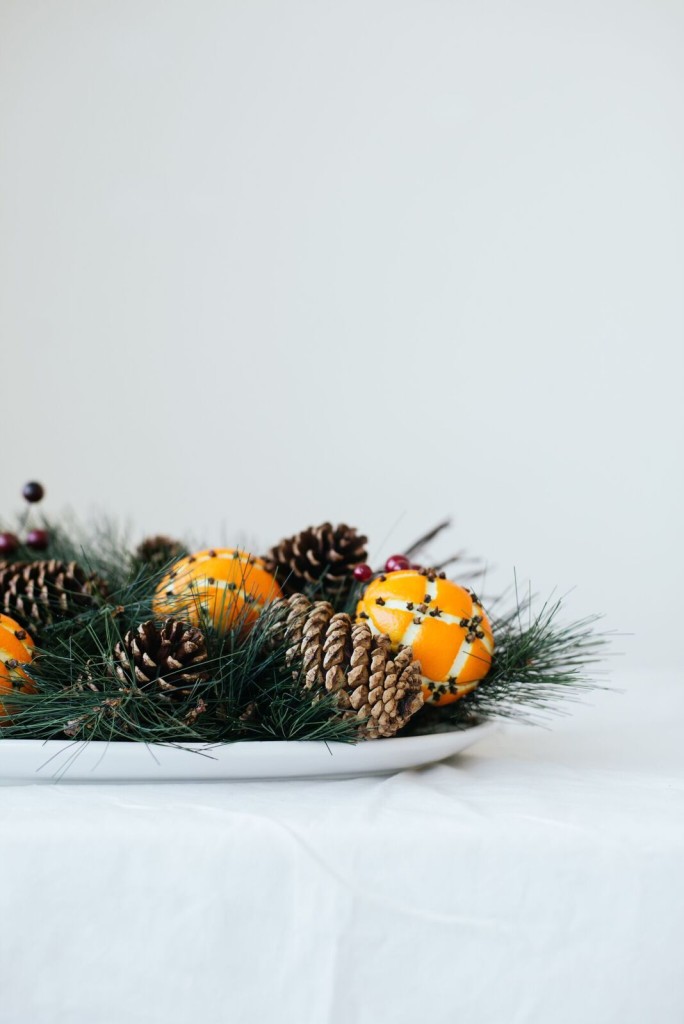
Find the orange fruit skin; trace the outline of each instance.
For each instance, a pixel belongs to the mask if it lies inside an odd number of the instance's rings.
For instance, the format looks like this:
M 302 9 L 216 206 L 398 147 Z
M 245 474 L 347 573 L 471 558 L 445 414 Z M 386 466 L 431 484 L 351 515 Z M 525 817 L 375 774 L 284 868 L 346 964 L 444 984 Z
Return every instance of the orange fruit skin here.
M 367 622 L 374 633 L 388 635 L 394 649 L 410 645 L 416 659 L 420 661 L 423 675 L 423 694 L 425 702 L 450 704 L 473 690 L 490 669 L 494 644 L 491 625 L 480 602 L 470 590 L 446 579 L 433 579 L 415 570 L 400 570 L 379 576 L 369 584 L 357 606 L 357 618 Z
M 31 662 L 35 645 L 33 639 L 21 625 L 8 616 L 0 613 L 0 695 L 9 694 L 18 691 L 25 693 L 36 693 L 36 688 L 33 682 L 20 666 Z M 4 704 L 0 701 L 0 722 L 7 717 L 7 709 Z M 13 661 L 19 664 L 13 666 Z
M 220 635 L 231 629 L 248 630 L 255 623 L 265 604 L 282 596 L 282 591 L 274 578 L 267 570 L 262 560 L 238 549 L 218 548 L 200 551 L 179 560 L 159 584 L 153 602 L 153 612 L 158 619 L 170 616 L 180 617 L 199 627 L 209 621 Z

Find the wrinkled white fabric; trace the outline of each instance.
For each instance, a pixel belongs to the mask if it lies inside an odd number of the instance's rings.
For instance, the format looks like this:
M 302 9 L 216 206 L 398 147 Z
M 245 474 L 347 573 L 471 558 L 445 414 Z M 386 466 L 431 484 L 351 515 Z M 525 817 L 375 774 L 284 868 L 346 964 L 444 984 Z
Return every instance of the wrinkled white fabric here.
M 681 1024 L 684 1019 L 684 759 L 681 746 L 684 692 L 680 680 L 643 675 L 615 679 L 627 692 L 599 694 L 547 730 L 510 725 L 457 760 L 385 778 L 327 781 L 228 783 L 7 785 L 0 788 L 0 1021 L 4 1024 L 157 1024 L 282 1022 L 286 1024 L 456 1024 Z

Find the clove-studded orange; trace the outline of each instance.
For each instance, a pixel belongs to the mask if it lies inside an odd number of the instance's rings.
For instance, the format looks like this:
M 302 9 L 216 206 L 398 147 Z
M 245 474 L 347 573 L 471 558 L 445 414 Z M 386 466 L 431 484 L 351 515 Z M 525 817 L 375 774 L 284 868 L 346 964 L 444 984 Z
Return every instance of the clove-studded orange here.
M 421 664 L 425 702 L 449 704 L 473 690 L 486 675 L 491 665 L 494 643 L 491 625 L 479 600 L 472 591 L 444 578 L 444 574 L 428 570 L 401 570 L 380 575 L 368 585 L 357 607 L 357 617 L 367 622 L 374 633 L 387 635 L 395 649 L 411 645 L 415 657 Z
M 153 603 L 153 613 L 159 618 L 180 617 L 200 628 L 209 622 L 221 635 L 232 628 L 247 629 L 255 622 L 266 603 L 282 596 L 279 585 L 267 570 L 262 560 L 238 549 L 217 548 L 200 551 L 178 560 L 158 586 Z
M 25 629 L 18 623 L 7 615 L 0 614 L 0 697 L 18 691 L 26 693 L 35 693 L 35 687 L 32 681 L 21 666 L 31 662 L 34 642 Z M 0 723 L 6 716 L 7 710 L 4 704 L 0 700 Z

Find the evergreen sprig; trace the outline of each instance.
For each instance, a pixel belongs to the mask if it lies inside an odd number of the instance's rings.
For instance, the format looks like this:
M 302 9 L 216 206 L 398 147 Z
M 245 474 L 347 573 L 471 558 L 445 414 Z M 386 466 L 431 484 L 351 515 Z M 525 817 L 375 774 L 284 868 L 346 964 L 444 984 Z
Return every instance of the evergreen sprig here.
M 604 687 L 598 680 L 599 666 L 605 658 L 611 634 L 597 629 L 602 617 L 594 615 L 568 622 L 563 621 L 563 599 L 546 601 L 538 611 L 533 611 L 531 598 L 520 599 L 516 594 L 516 603 L 507 613 L 491 617 L 496 646 L 490 671 L 477 688 L 458 701 L 442 708 L 426 708 L 411 724 L 415 734 L 469 726 L 488 718 L 509 718 L 535 723 L 562 712 L 565 702 L 579 702 L 587 691 Z

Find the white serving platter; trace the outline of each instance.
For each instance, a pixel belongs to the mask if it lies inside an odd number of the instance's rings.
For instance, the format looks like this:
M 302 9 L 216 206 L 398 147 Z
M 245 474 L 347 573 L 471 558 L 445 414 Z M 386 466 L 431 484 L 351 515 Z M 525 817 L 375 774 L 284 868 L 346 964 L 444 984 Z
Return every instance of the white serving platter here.
M 176 747 L 129 742 L 75 741 L 0 740 L 0 781 L 45 782 L 108 782 L 115 781 L 148 782 L 215 780 L 306 779 L 388 774 L 443 760 L 463 751 L 491 732 L 496 726 L 489 722 L 464 730 L 362 742 L 356 745 L 315 741 L 281 741 L 241 742 L 211 746 L 196 744 Z

